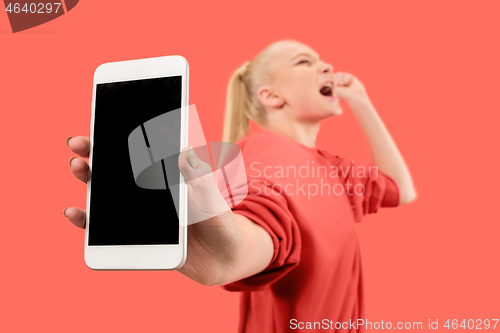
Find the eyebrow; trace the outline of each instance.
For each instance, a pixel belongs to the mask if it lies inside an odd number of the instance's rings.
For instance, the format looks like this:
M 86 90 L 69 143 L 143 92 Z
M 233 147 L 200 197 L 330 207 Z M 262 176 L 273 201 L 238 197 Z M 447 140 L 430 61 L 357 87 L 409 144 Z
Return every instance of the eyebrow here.
M 292 61 L 301 56 L 306 56 L 311 58 L 315 58 L 312 56 L 310 55 L 312 54 L 306 53 L 301 53 L 296 55 L 290 60 Z M 320 61 L 324 61 L 320 58 L 319 59 Z

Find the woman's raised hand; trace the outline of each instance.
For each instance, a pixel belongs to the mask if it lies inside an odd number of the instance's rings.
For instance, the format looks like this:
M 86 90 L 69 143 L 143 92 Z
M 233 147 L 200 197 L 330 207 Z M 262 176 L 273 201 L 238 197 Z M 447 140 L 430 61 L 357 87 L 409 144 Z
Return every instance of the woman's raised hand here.
M 353 101 L 357 99 L 367 99 L 368 97 L 366 90 L 364 86 L 358 78 L 351 74 L 346 72 L 337 72 L 333 74 L 334 78 L 334 95 L 347 102 L 348 103 Z

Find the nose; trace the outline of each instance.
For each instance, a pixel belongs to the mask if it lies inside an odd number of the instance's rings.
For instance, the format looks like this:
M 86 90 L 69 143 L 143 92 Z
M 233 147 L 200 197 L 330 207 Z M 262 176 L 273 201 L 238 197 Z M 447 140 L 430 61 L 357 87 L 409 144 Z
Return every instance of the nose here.
M 333 66 L 327 63 L 325 63 L 320 66 L 320 72 L 323 73 L 331 73 L 333 70 Z

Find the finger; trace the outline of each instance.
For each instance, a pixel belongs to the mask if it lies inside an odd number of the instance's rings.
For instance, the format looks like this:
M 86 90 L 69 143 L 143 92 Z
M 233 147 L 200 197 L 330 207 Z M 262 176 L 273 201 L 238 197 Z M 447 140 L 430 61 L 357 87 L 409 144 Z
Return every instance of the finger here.
M 90 144 L 90 140 L 89 138 L 84 136 L 80 136 L 74 137 L 71 136 L 66 139 L 66 143 L 71 150 L 73 152 L 79 155 L 80 157 L 87 158 L 89 157 Z
M 338 76 L 339 85 L 342 86 L 348 86 L 351 84 L 351 80 L 352 76 L 350 73 L 344 72 L 338 72 Z
M 345 73 L 345 83 L 348 87 L 349 86 L 351 85 L 353 76 L 349 73 Z
M 340 81 L 340 85 L 343 86 L 345 85 L 345 74 L 342 72 L 339 73 Z
M 339 81 L 341 81 L 343 86 L 348 86 L 349 84 L 348 74 L 343 72 L 342 72 L 341 76 L 341 80 Z
M 70 208 L 65 208 L 63 211 L 63 215 L 69 219 L 72 224 L 79 228 L 85 229 L 86 225 L 86 211 L 75 207 L 68 207 Z
M 69 161 L 70 167 L 72 172 L 75 177 L 85 183 L 87 183 L 89 171 L 89 167 L 87 162 L 84 159 L 76 157 L 72 157 Z
M 179 155 L 178 164 L 181 172 L 188 183 L 192 182 L 194 180 L 210 174 L 212 173 L 212 169 L 210 165 L 197 158 L 195 151 L 189 146 L 184 148 Z
M 343 86 L 344 84 L 344 77 L 342 72 L 337 72 L 336 75 L 336 85 L 339 86 Z
M 344 86 L 348 86 L 349 84 L 348 73 L 342 72 L 342 79 L 341 79 L 343 87 Z

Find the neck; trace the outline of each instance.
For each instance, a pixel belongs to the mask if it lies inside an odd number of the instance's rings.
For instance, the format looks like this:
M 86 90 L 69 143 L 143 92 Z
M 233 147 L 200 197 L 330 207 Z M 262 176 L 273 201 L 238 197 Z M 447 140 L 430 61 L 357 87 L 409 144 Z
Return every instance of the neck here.
M 320 126 L 319 122 L 305 122 L 294 119 L 287 117 L 282 113 L 278 115 L 274 115 L 268 118 L 268 124 L 267 128 L 276 132 L 277 133 L 296 141 L 303 145 L 311 148 L 315 147 L 316 138 L 319 131 Z

